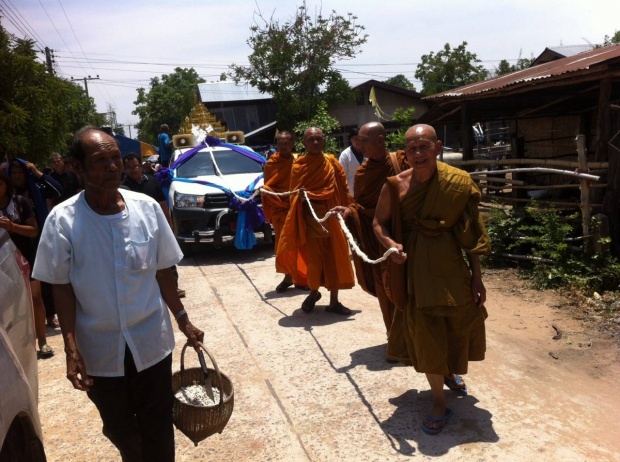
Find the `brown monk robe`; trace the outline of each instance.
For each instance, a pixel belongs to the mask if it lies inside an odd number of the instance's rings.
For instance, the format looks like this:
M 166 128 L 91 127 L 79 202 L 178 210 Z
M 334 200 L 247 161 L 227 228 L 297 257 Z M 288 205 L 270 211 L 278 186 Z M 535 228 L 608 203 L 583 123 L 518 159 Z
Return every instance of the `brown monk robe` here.
M 403 150 L 396 153 L 388 153 L 385 147 L 385 130 L 382 124 L 375 122 L 370 122 L 361 127 L 358 136 L 362 152 L 367 159 L 356 171 L 354 183 L 354 197 L 355 203 L 351 204 L 347 216 L 347 225 L 356 240 L 369 258 L 375 260 L 382 256 L 386 249 L 380 243 L 374 233 L 372 226 L 375 210 L 381 189 L 387 178 L 395 175 L 408 168 Z M 387 261 L 375 265 L 364 262 L 358 255 L 352 254 L 358 282 L 364 291 L 377 297 L 382 314 L 387 333 L 389 334 L 395 310 L 395 305 L 386 292 L 383 276 L 386 272 Z
M 406 278 L 408 285 L 408 303 L 396 313 L 388 341 L 388 354 L 426 374 L 431 389 L 432 407 L 422 424 L 422 430 L 428 434 L 438 434 L 453 414 L 447 407 L 443 388 L 444 384 L 461 395 L 468 391 L 459 374 L 467 373 L 469 361 L 479 361 L 484 359 L 486 347 L 484 326 L 486 290 L 482 281 L 479 256 L 490 253 L 490 241 L 478 212 L 480 192 L 468 173 L 437 161 L 436 157 L 443 147 L 430 125 L 415 125 L 405 133 L 405 152 L 410 169 L 388 179 L 381 192 L 373 224 L 377 237 L 385 246 L 398 248 L 399 252 L 389 256 L 395 262 L 406 266 Z M 464 252 L 470 265 L 464 261 Z
M 303 194 L 291 195 L 291 206 L 280 238 L 276 260 L 294 280 L 306 276 L 311 292 L 302 304 L 302 309 L 307 312 L 311 311 L 321 296 L 318 290 L 321 285 L 330 291 L 330 303 L 326 311 L 349 316 L 352 312 L 338 301 L 338 289 L 348 289 L 354 287 L 354 276 L 349 257 L 347 241 L 337 219 L 331 216 L 322 226 L 313 218 L 307 203 L 303 203 Z M 290 190 L 304 188 L 316 214 L 320 219 L 330 210 L 336 206 L 347 206 L 352 202 L 343 169 L 335 157 L 322 153 L 325 141 L 322 131 L 314 126 L 305 131 L 303 143 L 308 154 L 297 159 L 293 165 Z M 301 260 L 307 264 L 307 273 L 303 274 L 305 269 L 297 263 Z
M 278 151 L 271 156 L 264 167 L 264 184 L 263 188 L 269 191 L 280 193 L 289 191 L 292 166 L 296 156 L 292 153 L 294 146 L 294 137 L 290 131 L 281 131 L 276 137 Z M 262 207 L 264 215 L 274 228 L 275 236 L 274 247 L 277 255 L 278 244 L 290 205 L 290 196 L 276 196 L 268 194 L 262 194 Z M 306 288 L 306 282 L 305 277 L 293 281 L 292 277 L 276 259 L 276 272 L 286 274 L 283 280 L 276 288 L 276 292 L 284 292 L 294 284 L 301 288 Z M 303 261 L 299 261 L 300 266 L 304 265 Z

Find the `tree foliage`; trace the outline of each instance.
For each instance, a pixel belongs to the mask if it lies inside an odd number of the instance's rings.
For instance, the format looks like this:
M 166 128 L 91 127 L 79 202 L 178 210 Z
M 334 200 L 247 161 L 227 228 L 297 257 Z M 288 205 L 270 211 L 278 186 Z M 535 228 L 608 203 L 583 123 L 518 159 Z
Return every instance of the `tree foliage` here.
M 36 163 L 47 161 L 51 152 L 66 153 L 73 132 L 82 126 L 88 124 L 100 124 L 103 118 L 97 114 L 92 99 L 87 98 L 82 88 L 68 81 L 49 74 L 43 64 L 37 61 L 33 41 L 15 38 L 0 25 L 0 61 L 2 65 L 0 84 L 0 157 L 23 157 Z
M 396 108 L 391 118 L 398 124 L 398 128 L 395 132 L 387 134 L 386 139 L 386 144 L 388 149 L 404 149 L 404 137 L 407 130 L 412 126 L 415 107 L 411 107 L 406 109 L 400 108 Z
M 620 30 L 616 30 L 614 34 L 611 37 L 605 34 L 603 46 L 607 46 L 613 44 L 619 44 L 620 42 Z
M 340 127 L 340 124 L 338 120 L 329 115 L 327 108 L 327 103 L 324 101 L 320 101 L 315 114 L 313 118 L 307 121 L 301 121 L 295 125 L 294 130 L 297 136 L 296 150 L 300 152 L 304 151 L 303 140 L 303 135 L 308 128 L 312 127 L 316 127 L 320 128 L 325 136 L 326 142 L 324 149 L 324 152 L 334 154 L 338 153 L 338 145 L 335 139 L 330 135 Z
M 148 92 L 143 88 L 139 88 L 137 98 L 134 102 L 136 108 L 132 113 L 139 116 L 141 120 L 135 125 L 138 129 L 138 139 L 155 145 L 161 124 L 169 124 L 171 134 L 177 133 L 181 127 L 185 118 L 197 101 L 197 84 L 205 82 L 193 68 L 185 69 L 177 67 L 173 73 L 152 78 L 150 82 L 150 88 Z
M 521 54 L 515 64 L 511 64 L 508 60 L 504 59 L 500 61 L 495 69 L 495 76 L 503 75 L 525 69 L 531 66 L 534 60 L 533 57 L 529 59 L 525 58 L 521 58 Z
M 431 52 L 421 57 L 421 62 L 418 66 L 415 74 L 415 78 L 423 82 L 422 94 L 429 95 L 437 93 L 478 81 L 483 80 L 487 77 L 488 71 L 481 65 L 477 55 L 467 50 L 467 42 L 465 41 L 456 48 L 452 48 L 449 43 L 445 44 L 443 49 L 437 52 Z
M 411 81 L 403 74 L 398 74 L 394 76 L 387 79 L 385 83 L 403 88 L 408 90 L 415 91 L 415 87 Z
M 333 66 L 340 60 L 353 58 L 367 40 L 367 35 L 363 33 L 364 27 L 356 23 L 357 17 L 349 13 L 344 17 L 333 11 L 327 16 L 322 15 L 320 7 L 312 18 L 305 1 L 297 9 L 295 16 L 283 23 L 271 17 L 267 19 L 260 11 L 255 12 L 256 24 L 250 28 L 251 35 L 247 42 L 253 51 L 249 57 L 249 65 L 231 64 L 229 75 L 236 83 L 246 82 L 264 93 L 270 93 L 278 107 L 278 127 L 291 127 L 300 121 L 311 119 L 316 113 L 321 101 L 332 103 L 352 99 L 354 96 L 347 82 Z

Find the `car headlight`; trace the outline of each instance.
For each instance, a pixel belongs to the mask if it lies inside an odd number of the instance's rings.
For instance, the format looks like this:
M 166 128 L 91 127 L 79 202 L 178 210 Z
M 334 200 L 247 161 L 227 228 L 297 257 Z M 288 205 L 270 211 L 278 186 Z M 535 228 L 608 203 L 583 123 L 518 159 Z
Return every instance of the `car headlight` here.
M 175 192 L 174 195 L 174 203 L 175 207 L 179 208 L 188 207 L 197 207 L 202 208 L 204 204 L 204 195 L 183 194 Z

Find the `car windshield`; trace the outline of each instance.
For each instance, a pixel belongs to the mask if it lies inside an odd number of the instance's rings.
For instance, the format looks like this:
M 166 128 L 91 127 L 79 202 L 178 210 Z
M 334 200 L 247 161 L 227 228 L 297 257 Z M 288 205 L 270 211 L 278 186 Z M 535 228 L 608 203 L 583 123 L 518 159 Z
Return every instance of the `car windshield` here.
M 214 150 L 213 153 L 218 167 L 223 175 L 247 173 L 262 173 L 262 167 L 259 163 L 247 157 L 232 150 Z M 189 178 L 208 175 L 216 175 L 215 171 L 209 151 L 201 151 L 175 170 L 178 177 Z

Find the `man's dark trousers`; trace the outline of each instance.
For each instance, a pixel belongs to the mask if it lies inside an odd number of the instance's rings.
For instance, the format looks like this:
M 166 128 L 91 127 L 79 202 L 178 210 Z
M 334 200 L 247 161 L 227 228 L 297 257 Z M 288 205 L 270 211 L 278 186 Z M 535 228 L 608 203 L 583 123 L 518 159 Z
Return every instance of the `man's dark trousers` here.
M 123 462 L 159 461 L 163 462 L 174 461 L 175 456 L 174 437 L 172 418 L 173 397 L 171 376 L 172 358 L 171 354 L 158 363 L 138 373 L 130 349 L 125 347 L 125 377 L 92 377 L 94 383 L 87 395 L 98 409 L 103 422 L 103 433 L 120 451 Z

